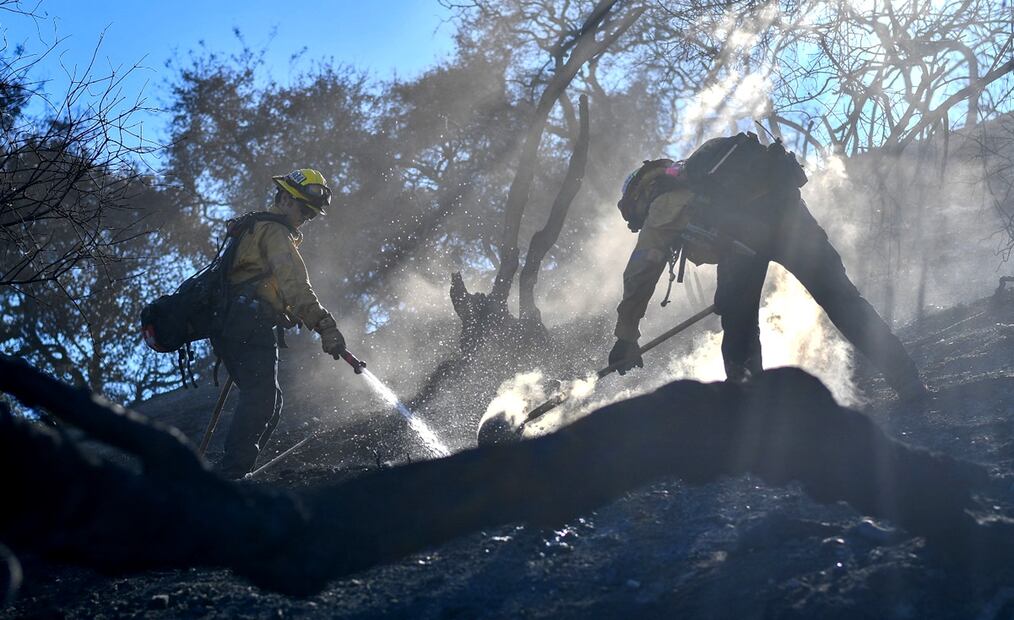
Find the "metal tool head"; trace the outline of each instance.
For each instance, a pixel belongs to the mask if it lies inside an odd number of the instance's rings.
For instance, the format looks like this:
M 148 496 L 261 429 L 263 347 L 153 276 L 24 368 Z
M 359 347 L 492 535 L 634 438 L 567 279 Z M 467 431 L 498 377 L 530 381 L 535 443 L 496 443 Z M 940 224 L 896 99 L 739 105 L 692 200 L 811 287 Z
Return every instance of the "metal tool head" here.
M 500 445 L 514 443 L 522 439 L 524 426 L 512 423 L 505 412 L 500 412 L 493 415 L 485 417 L 481 422 L 477 431 L 477 443 L 479 447 L 494 445 Z

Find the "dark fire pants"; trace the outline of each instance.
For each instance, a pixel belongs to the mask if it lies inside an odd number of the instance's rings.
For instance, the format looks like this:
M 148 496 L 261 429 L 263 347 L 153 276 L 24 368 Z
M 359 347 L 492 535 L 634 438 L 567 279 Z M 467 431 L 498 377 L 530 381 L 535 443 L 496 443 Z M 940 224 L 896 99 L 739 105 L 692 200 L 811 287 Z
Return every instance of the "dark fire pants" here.
M 264 302 L 246 297 L 240 297 L 231 304 L 222 334 L 212 340 L 213 346 L 239 390 L 239 401 L 226 439 L 224 459 L 219 466 L 223 471 L 245 473 L 252 469 L 260 451 L 265 445 L 278 423 L 282 406 L 282 394 L 277 379 L 278 352 L 274 331 L 274 319 Z
M 721 226 L 734 238 L 741 240 L 758 253 L 755 258 L 729 252 L 717 265 L 716 312 L 720 314 L 723 331 L 722 351 L 728 378 L 742 378 L 746 372 L 753 374 L 762 370 L 758 315 L 762 290 L 769 261 L 776 261 L 795 276 L 822 308 L 841 334 L 882 371 L 889 384 L 897 391 L 902 392 L 920 380 L 915 365 L 901 343 L 878 313 L 861 295 L 847 275 L 840 256 L 829 241 L 826 233 L 815 220 L 796 193 L 767 207 L 760 207 L 757 217 L 724 222 Z

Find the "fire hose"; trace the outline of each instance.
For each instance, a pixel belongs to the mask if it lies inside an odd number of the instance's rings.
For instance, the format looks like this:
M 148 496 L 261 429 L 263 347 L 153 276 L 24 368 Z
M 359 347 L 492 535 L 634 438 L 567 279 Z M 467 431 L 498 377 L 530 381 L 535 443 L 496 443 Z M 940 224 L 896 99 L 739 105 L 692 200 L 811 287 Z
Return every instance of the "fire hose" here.
M 248 473 L 245 477 L 247 479 L 254 477 L 277 463 L 296 450 L 310 441 L 324 433 L 327 429 L 323 428 L 315 432 L 283 451 L 267 462 Z M 355 374 L 362 374 L 366 367 L 366 363 L 358 358 L 346 349 L 339 356 L 352 367 Z

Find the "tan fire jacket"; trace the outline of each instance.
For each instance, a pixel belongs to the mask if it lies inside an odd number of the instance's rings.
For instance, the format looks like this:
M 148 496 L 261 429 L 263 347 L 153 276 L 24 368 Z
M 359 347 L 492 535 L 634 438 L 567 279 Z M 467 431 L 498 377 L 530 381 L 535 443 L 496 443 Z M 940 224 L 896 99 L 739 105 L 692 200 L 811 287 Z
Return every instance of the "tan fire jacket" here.
M 675 248 L 679 245 L 682 231 L 689 222 L 690 214 L 687 208 L 693 196 L 689 189 L 681 188 L 658 196 L 650 205 L 648 215 L 638 236 L 637 242 L 623 273 L 623 297 L 617 308 L 618 317 L 614 333 L 617 338 L 634 341 L 640 337 L 638 325 L 645 312 L 659 278 Z
M 316 329 L 321 321 L 331 315 L 320 303 L 310 284 L 306 266 L 298 250 L 301 236 L 293 236 L 285 225 L 274 222 L 261 221 L 254 224 L 252 229 L 241 238 L 229 275 L 230 286 L 234 286 L 256 280 L 255 296 L 267 303 L 279 314 L 291 322 L 300 321 L 309 328 Z

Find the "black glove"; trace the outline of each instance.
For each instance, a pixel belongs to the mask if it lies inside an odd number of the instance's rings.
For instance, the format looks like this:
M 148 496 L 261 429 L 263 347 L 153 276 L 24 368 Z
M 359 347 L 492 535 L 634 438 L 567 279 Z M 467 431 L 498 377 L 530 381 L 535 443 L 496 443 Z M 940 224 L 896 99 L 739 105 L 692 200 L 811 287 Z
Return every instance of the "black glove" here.
M 615 369 L 620 375 L 624 375 L 628 371 L 636 367 L 643 367 L 643 361 L 639 351 L 639 346 L 637 341 L 618 339 L 609 354 L 609 365 L 611 366 L 619 362 L 623 362 Z
M 333 317 L 328 316 L 321 320 L 316 329 L 321 337 L 322 348 L 325 353 L 331 355 L 335 360 L 340 359 L 341 355 L 346 349 L 346 345 L 344 337 L 338 329 Z

